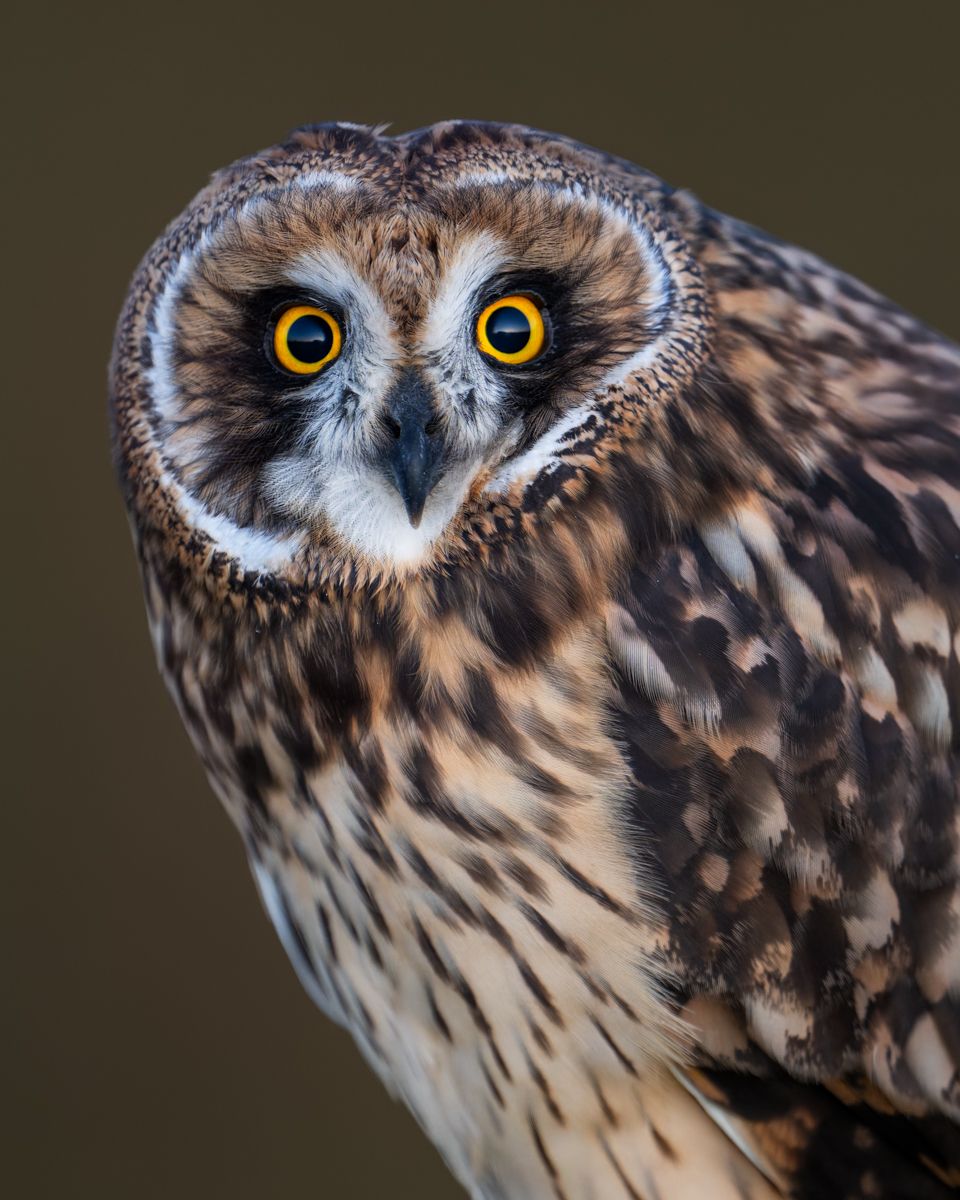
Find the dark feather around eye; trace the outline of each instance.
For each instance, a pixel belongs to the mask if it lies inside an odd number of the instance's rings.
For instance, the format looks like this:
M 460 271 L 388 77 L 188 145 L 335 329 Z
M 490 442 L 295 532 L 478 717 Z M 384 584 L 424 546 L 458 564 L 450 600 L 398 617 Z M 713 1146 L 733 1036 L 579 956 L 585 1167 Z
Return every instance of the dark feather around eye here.
M 475 322 L 484 308 L 502 296 L 514 294 L 530 295 L 549 315 L 557 304 L 561 304 L 565 293 L 569 292 L 570 284 L 561 276 L 550 272 L 504 271 L 492 277 L 475 296 L 471 320 Z
M 340 307 L 319 294 L 288 286 L 264 289 L 254 292 L 227 290 L 205 279 L 205 286 L 215 292 L 223 303 L 217 339 L 208 337 L 200 348 L 187 353 L 179 343 L 174 350 L 174 362 L 177 367 L 191 366 L 222 367 L 225 373 L 223 380 L 223 399 L 229 404 L 231 395 L 236 395 L 241 380 L 245 386 L 243 404 L 250 404 L 250 395 L 259 395 L 263 402 L 273 405 L 287 397 L 298 397 L 308 379 L 291 377 L 275 365 L 270 349 L 273 326 L 278 315 L 293 305 L 304 304 L 324 309 L 336 318 L 345 334 L 347 321 Z M 188 292 L 181 298 L 180 307 L 185 310 L 194 301 Z
M 276 366 L 270 349 L 274 325 L 280 314 L 292 306 L 303 305 L 315 307 L 330 313 L 337 320 L 345 336 L 346 332 L 346 319 L 341 307 L 320 294 L 286 286 L 267 289 L 243 297 L 242 316 L 245 343 L 256 348 L 260 359 L 259 373 L 270 379 L 274 388 L 279 384 L 286 389 L 303 387 L 313 377 L 292 378 Z
M 594 370 L 609 359 L 611 367 L 616 358 L 615 351 L 622 347 L 625 333 L 633 333 L 638 348 L 646 339 L 646 331 L 639 323 L 634 331 L 625 331 L 621 324 L 613 327 L 603 311 L 586 305 L 582 293 L 583 277 L 575 268 L 563 273 L 506 271 L 492 278 L 476 299 L 474 320 L 484 306 L 500 296 L 515 293 L 529 294 L 541 305 L 548 336 L 546 349 L 536 358 L 524 364 L 490 363 L 491 368 L 509 381 L 509 396 L 518 411 L 526 413 L 549 410 L 558 391 L 569 386 L 578 372 Z
M 175 343 L 172 363 L 179 374 L 188 420 L 206 430 L 204 461 L 192 484 L 209 504 L 231 503 L 245 521 L 256 508 L 261 520 L 270 521 L 270 501 L 263 489 L 263 469 L 277 457 L 292 450 L 300 440 L 315 404 L 301 383 L 277 370 L 266 351 L 265 342 L 272 329 L 273 314 L 305 299 L 311 304 L 322 298 L 304 295 L 303 289 L 274 289 L 252 294 L 215 289 L 219 300 L 215 315 L 208 309 L 202 322 L 191 322 L 189 309 L 195 302 L 189 291 L 180 298 L 184 324 L 193 327 L 193 336 Z

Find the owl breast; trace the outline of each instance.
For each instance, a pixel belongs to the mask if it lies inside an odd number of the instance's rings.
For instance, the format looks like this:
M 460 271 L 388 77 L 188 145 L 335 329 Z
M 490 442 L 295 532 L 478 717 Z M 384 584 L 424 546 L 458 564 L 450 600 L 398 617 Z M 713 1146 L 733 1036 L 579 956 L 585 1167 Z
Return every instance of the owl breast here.
M 294 624 L 242 654 L 204 630 L 175 601 L 153 625 L 163 670 L 215 788 L 242 834 L 267 909 L 308 992 L 331 1017 L 347 1027 L 387 1087 L 407 1103 L 460 1179 L 479 1196 L 550 1194 L 551 1173 L 563 1171 L 571 1195 L 603 1195 L 602 1182 L 619 1165 L 671 1159 L 656 1139 L 680 1139 L 701 1111 L 664 1073 L 683 1052 L 679 1025 L 663 996 L 669 975 L 657 962 L 662 936 L 637 884 L 643 873 L 618 829 L 616 797 L 623 789 L 625 767 L 618 741 L 605 729 L 609 686 L 600 614 L 585 614 L 531 669 L 521 670 L 497 657 L 461 616 L 417 625 L 410 613 L 390 613 L 390 624 L 405 625 L 405 647 L 347 635 L 340 614 L 328 613 L 320 626 Z M 660 1116 L 655 1126 L 644 1115 L 654 1094 Z M 451 656 L 451 644 L 474 651 Z

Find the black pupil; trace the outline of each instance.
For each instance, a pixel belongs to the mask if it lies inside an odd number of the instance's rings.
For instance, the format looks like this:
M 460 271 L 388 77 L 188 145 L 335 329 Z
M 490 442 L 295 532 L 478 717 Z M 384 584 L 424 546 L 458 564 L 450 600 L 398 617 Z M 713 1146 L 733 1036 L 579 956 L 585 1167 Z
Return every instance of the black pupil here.
M 522 310 L 511 305 L 505 305 L 495 310 L 488 318 L 486 325 L 486 337 L 495 350 L 504 354 L 512 354 L 520 352 L 525 348 L 531 337 L 531 327 L 529 319 Z
M 333 334 L 329 323 L 322 317 L 312 314 L 305 314 L 297 318 L 290 327 L 287 333 L 287 347 L 292 357 L 305 364 L 315 364 L 324 359 L 333 347 Z

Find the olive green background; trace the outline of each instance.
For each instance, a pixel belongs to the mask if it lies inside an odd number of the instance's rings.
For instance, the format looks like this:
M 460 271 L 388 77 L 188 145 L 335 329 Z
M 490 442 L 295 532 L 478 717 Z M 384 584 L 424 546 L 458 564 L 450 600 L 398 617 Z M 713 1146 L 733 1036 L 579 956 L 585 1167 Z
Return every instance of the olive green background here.
M 712 203 L 824 254 L 954 336 L 958 335 L 957 3 L 560 5 L 521 0 L 448 5 L 273 3 L 35 6 L 6 37 L 5 179 L 12 247 L 5 252 L 3 525 L 6 730 L 2 844 L 4 1037 L 1 1189 L 10 1197 L 168 1198 L 455 1197 L 460 1193 L 406 1113 L 389 1101 L 345 1036 L 312 1010 L 261 911 L 238 840 L 209 790 L 155 671 L 124 515 L 114 488 L 107 445 L 105 375 L 113 322 L 137 259 L 216 167 L 314 120 L 390 121 L 398 131 L 452 116 L 513 120 L 558 130 L 640 162 Z

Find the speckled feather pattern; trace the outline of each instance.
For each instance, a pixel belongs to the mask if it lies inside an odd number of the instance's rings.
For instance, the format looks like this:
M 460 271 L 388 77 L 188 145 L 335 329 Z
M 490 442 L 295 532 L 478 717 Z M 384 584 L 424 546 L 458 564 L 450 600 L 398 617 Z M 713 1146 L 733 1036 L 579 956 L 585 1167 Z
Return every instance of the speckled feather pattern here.
M 396 138 L 354 125 L 316 126 L 219 173 L 145 257 L 119 322 L 111 378 L 116 459 L 136 536 L 159 663 L 213 784 L 243 836 L 268 909 L 308 990 L 331 1016 L 349 1027 L 374 1070 L 407 1103 L 475 1198 L 946 1197 L 960 1184 L 960 804 L 960 350 L 872 291 L 809 254 L 718 213 L 632 165 L 558 137 L 518 127 L 452 122 Z M 397 567 L 351 545 L 334 523 L 278 501 L 272 457 L 302 454 L 303 399 L 265 409 L 244 323 L 249 297 L 283 283 L 296 256 L 324 252 L 365 283 L 370 328 L 396 362 L 416 353 L 455 399 L 445 417 L 452 441 L 480 437 L 467 367 L 418 341 L 434 302 L 482 238 L 495 238 L 511 263 L 570 279 L 569 344 L 543 377 L 504 461 L 483 463 L 425 561 Z M 349 436 L 378 436 L 357 382 Z M 556 423 L 561 430 L 543 461 L 523 458 Z

